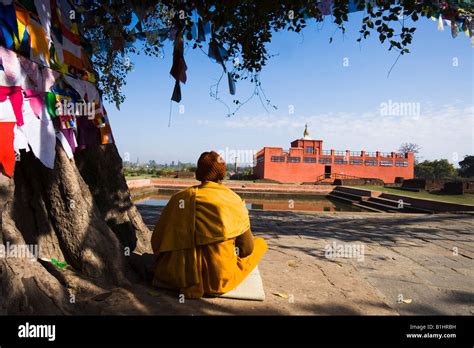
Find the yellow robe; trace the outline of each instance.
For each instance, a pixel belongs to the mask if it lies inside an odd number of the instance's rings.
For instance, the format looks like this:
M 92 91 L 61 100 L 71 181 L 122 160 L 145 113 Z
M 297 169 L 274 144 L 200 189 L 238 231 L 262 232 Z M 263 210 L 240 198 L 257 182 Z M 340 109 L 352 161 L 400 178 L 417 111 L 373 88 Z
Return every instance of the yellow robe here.
M 225 293 L 235 288 L 255 267 L 268 248 L 262 238 L 254 238 L 254 249 L 251 255 L 240 259 L 235 250 L 235 238 L 247 231 L 250 227 L 248 212 L 242 199 L 234 192 L 221 184 L 210 182 L 206 182 L 200 185 L 188 188 L 175 194 L 164 209 L 156 226 L 151 241 L 154 253 L 158 255 L 155 271 L 154 280 L 155 285 L 165 285 L 178 289 L 188 298 L 198 298 L 206 294 L 210 295 Z

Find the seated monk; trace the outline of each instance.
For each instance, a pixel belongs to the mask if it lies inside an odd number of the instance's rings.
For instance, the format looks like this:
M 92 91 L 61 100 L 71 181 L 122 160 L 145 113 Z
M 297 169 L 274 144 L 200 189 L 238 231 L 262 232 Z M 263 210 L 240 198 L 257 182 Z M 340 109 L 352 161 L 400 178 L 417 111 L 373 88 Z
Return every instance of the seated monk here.
M 157 256 L 153 282 L 154 286 L 167 286 L 178 290 L 188 298 L 198 298 L 204 295 L 214 295 L 226 293 L 233 289 L 255 268 L 268 248 L 263 238 L 254 238 L 250 229 L 248 211 L 243 200 L 235 193 L 221 183 L 226 173 L 226 166 L 224 161 L 215 151 L 204 153 L 199 157 L 196 178 L 202 183 L 174 194 L 164 209 L 156 226 L 151 240 L 153 251 Z

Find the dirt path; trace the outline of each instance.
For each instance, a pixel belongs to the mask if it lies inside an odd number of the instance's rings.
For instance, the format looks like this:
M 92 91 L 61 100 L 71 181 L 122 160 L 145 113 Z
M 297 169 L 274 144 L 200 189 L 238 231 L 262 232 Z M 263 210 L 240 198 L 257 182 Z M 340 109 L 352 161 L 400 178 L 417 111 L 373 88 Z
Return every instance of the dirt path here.
M 88 304 L 95 307 L 94 312 L 105 314 L 181 314 L 190 315 L 225 314 L 276 315 L 280 314 L 303 315 L 344 315 L 453 314 L 474 315 L 474 246 L 473 239 L 474 223 L 472 215 L 413 215 L 342 213 L 324 214 L 306 213 L 251 211 L 251 223 L 255 235 L 263 237 L 268 241 L 269 249 L 259 266 L 267 297 L 264 302 L 257 302 L 209 298 L 182 302 L 176 293 L 142 285 L 129 289 L 114 289 L 106 299 Z M 147 224 L 153 225 L 160 213 L 160 208 L 142 205 L 139 209 Z M 342 246 L 352 253 L 352 258 L 338 257 L 329 259 L 325 253 L 328 245 L 338 248 Z

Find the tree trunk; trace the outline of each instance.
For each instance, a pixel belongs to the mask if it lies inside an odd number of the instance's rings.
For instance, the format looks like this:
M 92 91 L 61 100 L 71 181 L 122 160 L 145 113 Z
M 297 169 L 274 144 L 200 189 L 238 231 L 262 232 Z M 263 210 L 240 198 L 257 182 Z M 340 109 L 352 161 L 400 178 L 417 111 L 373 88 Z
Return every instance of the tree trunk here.
M 32 152 L 22 153 L 21 160 L 17 163 L 14 176 L 11 180 L 0 174 L 0 243 L 6 246 L 38 245 L 39 260 L 10 256 L 0 258 L 0 314 L 72 314 L 78 312 L 81 306 L 74 305 L 115 286 L 122 286 L 138 281 L 138 277 L 129 265 L 129 255 L 134 251 L 141 253 L 150 251 L 150 233 L 131 200 L 129 191 L 122 173 L 122 162 L 115 145 L 103 145 L 76 152 L 75 159 L 69 160 L 61 146 L 56 144 L 56 161 L 54 171 L 45 167 L 33 156 Z M 52 264 L 52 259 L 69 264 L 65 268 Z

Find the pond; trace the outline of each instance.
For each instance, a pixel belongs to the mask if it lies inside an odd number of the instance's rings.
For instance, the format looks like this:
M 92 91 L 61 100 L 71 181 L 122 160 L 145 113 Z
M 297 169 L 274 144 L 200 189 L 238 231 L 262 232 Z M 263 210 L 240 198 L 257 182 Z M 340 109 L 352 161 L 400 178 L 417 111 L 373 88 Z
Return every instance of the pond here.
M 328 197 L 322 195 L 320 196 L 315 196 L 310 200 L 301 200 L 265 199 L 247 198 L 245 199 L 246 205 L 249 210 L 259 210 L 270 211 L 274 210 L 285 211 L 301 211 L 324 212 L 366 212 L 363 209 L 352 205 L 328 198 Z M 153 195 L 146 197 L 141 197 L 135 201 L 135 204 L 140 205 L 165 206 L 168 202 L 170 197 L 169 195 Z

